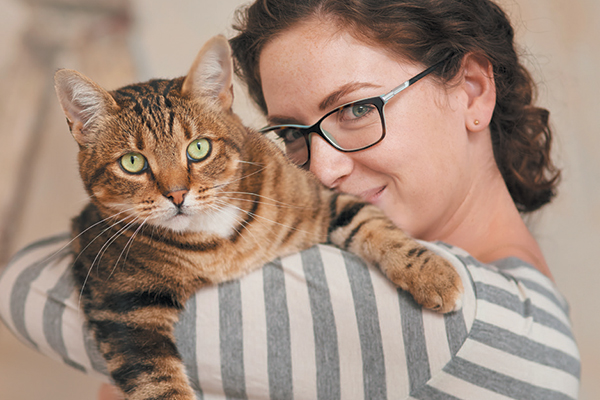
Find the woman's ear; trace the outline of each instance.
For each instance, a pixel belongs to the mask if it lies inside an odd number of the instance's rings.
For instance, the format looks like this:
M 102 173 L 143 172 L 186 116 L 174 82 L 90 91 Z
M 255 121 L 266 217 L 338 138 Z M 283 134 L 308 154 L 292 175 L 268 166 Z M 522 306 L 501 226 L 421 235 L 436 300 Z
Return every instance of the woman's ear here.
M 465 124 L 467 129 L 472 132 L 481 132 L 489 126 L 494 110 L 496 102 L 496 91 L 492 64 L 487 58 L 473 53 L 465 55 L 462 62 L 463 78 L 462 85 L 467 96 L 468 101 L 465 113 Z

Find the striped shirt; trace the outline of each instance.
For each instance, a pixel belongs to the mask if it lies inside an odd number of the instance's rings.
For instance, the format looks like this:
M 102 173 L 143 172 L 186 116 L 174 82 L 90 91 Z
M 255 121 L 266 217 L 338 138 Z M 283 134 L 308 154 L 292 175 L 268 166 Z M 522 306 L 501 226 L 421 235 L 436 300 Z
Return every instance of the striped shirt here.
M 502 260 L 490 265 L 482 264 L 461 250 L 441 243 L 423 243 L 453 264 L 462 278 L 466 290 L 461 311 L 443 315 L 420 309 L 408 294 L 396 288 L 376 269 L 366 266 L 356 257 L 332 247 L 321 245 L 275 261 L 241 279 L 200 290 L 188 303 L 176 327 L 177 342 L 198 399 L 490 399 L 574 399 L 578 397 L 580 360 L 569 321 L 567 304 L 552 282 L 534 268 L 515 258 Z M 60 235 L 34 244 L 17 253 L 0 278 L 0 317 L 18 338 L 48 356 L 108 382 L 106 368 L 87 331 L 78 305 L 79 295 L 74 288 L 69 272 L 73 257 L 68 244 L 68 235 Z

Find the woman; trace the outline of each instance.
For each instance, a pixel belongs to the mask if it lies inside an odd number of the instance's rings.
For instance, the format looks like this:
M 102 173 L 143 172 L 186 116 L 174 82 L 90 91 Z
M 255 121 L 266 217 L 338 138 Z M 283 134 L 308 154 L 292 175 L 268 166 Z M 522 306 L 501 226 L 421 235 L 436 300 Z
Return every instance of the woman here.
M 565 302 L 555 288 L 543 255 L 520 215 L 539 209 L 553 198 L 559 174 L 549 158 L 551 138 L 547 111 L 532 105 L 533 83 L 514 52 L 512 28 L 503 12 L 492 1 L 418 0 L 305 0 L 265 0 L 256 2 L 239 13 L 238 34 L 231 42 L 241 77 L 247 82 L 252 97 L 270 121 L 268 129 L 284 139 L 290 159 L 313 172 L 326 185 L 378 205 L 399 226 L 448 258 L 457 267 L 467 290 L 462 311 L 444 316 L 423 311 L 374 271 L 351 257 L 322 246 L 268 265 L 263 270 L 232 284 L 201 291 L 191 302 L 180 324 L 178 340 L 192 383 L 202 396 L 230 398 L 424 398 L 464 399 L 525 398 L 578 398 L 579 356 L 570 329 Z M 39 245 L 17 257 L 2 279 L 13 293 L 3 317 L 18 335 L 86 371 L 103 371 L 86 342 L 65 351 L 64 338 L 83 337 L 75 306 L 71 309 L 67 300 L 73 294 L 67 280 L 61 278 L 70 258 L 34 269 L 35 251 L 50 255 L 52 245 Z M 56 331 L 46 322 L 39 341 L 24 322 L 32 286 L 36 288 L 35 273 L 50 275 L 39 301 L 54 289 L 67 311 L 62 313 L 62 331 Z M 371 112 L 382 121 L 379 129 L 356 146 L 332 138 L 330 123 L 339 117 L 360 118 Z M 106 385 L 99 397 L 116 398 Z M 73 333 L 63 330 L 75 324 Z

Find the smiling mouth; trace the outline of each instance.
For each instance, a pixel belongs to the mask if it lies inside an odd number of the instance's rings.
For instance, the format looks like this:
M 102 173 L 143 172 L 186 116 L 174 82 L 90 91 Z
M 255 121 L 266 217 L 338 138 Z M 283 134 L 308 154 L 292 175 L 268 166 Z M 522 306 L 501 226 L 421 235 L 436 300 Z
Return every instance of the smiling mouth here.
M 383 192 L 386 188 L 386 186 L 383 186 L 378 188 L 370 190 L 364 192 L 359 195 L 363 200 L 372 204 L 374 204 L 380 197 Z

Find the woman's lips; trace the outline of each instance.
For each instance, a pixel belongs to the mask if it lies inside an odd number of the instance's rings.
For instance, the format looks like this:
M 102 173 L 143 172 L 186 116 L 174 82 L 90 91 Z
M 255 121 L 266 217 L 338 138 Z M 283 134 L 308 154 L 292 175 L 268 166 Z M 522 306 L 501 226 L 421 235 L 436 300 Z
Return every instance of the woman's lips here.
M 386 188 L 386 186 L 382 186 L 366 191 L 362 192 L 359 196 L 361 198 L 365 201 L 370 203 L 373 204 L 377 203 L 383 192 Z

